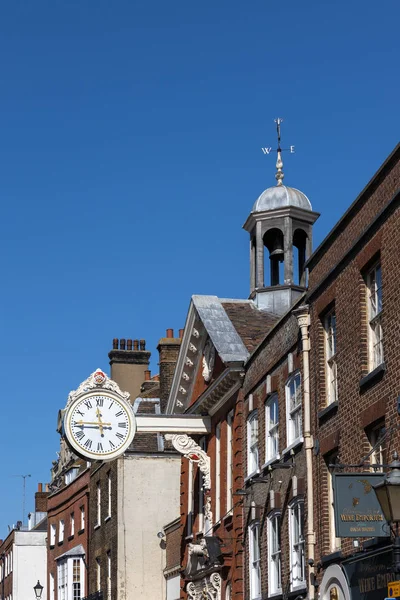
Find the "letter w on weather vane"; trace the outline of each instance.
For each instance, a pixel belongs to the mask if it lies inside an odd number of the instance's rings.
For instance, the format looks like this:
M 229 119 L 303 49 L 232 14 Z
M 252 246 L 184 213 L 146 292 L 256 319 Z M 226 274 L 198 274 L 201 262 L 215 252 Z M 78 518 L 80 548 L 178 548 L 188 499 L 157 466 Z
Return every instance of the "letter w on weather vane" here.
M 283 121 L 283 119 L 282 118 L 278 118 L 273 121 L 276 123 L 277 127 L 278 146 L 276 151 L 278 152 L 289 151 L 290 153 L 294 153 L 295 151 L 295 146 L 293 145 L 289 146 L 289 148 L 281 148 L 281 141 L 280 126 Z M 264 155 L 268 155 L 273 151 L 272 147 L 262 147 L 261 149 Z

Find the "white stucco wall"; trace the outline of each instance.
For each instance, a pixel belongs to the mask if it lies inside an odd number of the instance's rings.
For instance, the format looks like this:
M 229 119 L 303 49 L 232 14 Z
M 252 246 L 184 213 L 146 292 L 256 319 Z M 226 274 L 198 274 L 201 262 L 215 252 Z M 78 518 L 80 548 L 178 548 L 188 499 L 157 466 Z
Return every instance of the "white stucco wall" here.
M 33 588 L 39 579 L 44 588 L 42 596 L 43 600 L 47 598 L 47 589 L 46 585 L 47 581 L 47 553 L 46 542 L 47 532 L 20 531 L 15 533 L 13 552 L 13 590 L 12 594 L 13 600 L 27 600 L 34 597 L 34 592 Z
M 180 457 L 131 456 L 120 459 L 118 463 L 118 508 L 119 520 L 118 543 L 118 600 L 166 600 L 166 586 L 163 570 L 165 566 L 165 539 L 158 539 L 157 533 L 163 530 L 163 526 L 179 515 L 180 465 Z

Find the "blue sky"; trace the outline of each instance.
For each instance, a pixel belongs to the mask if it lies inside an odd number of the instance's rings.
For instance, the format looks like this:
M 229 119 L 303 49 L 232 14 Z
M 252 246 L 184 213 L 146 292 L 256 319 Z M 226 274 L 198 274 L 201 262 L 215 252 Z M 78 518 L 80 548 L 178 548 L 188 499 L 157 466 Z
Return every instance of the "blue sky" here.
M 27 474 L 27 511 L 33 509 L 33 495 L 38 481 L 46 481 L 59 444 L 55 428 L 58 409 L 65 405 L 67 394 L 98 366 L 107 370 L 112 337 L 145 338 L 153 353 L 152 370 L 157 371 L 156 343 L 168 327 L 183 328 L 190 297 L 195 292 L 228 297 L 248 296 L 248 236 L 241 228 L 258 194 L 274 183 L 275 157 L 262 155 L 261 146 L 275 145 L 274 117 L 283 116 L 283 145 L 295 144 L 297 153 L 285 157 L 285 182 L 304 191 L 321 216 L 314 228 L 315 248 L 396 145 L 399 135 L 399 6 L 398 0 L 337 2 L 206 1 L 201 3 L 121 0 L 13 0 L 0 6 L 1 93 L 0 98 L 0 167 L 2 295 L 0 301 L 2 386 L 0 433 L 3 451 L 0 505 L 0 538 L 7 535 L 7 526 L 22 518 L 22 475 Z

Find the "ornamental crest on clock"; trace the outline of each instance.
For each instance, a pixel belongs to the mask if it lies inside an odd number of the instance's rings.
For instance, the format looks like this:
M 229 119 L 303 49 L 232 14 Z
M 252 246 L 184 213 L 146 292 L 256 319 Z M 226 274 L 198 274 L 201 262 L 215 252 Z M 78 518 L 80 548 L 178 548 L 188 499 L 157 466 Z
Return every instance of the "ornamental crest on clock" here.
M 74 452 L 88 460 L 112 460 L 123 454 L 133 440 L 136 430 L 136 420 L 129 399 L 129 394 L 120 390 L 119 386 L 106 375 L 101 369 L 97 369 L 88 379 L 81 383 L 77 390 L 73 391 L 69 394 L 64 416 L 64 434 L 68 444 Z

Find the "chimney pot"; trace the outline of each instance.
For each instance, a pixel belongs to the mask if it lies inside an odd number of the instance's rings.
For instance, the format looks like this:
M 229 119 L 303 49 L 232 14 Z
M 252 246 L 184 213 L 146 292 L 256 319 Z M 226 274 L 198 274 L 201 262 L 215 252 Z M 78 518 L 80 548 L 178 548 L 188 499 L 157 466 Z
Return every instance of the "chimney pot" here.
M 125 350 L 126 346 L 126 341 L 123 337 L 121 340 L 120 338 L 120 348 L 121 350 Z
M 43 491 L 43 487 L 42 483 L 38 483 L 38 492 L 42 492 Z
M 119 342 L 118 338 L 114 338 L 113 341 L 113 349 L 118 349 Z
M 144 339 L 141 339 L 140 342 L 140 350 L 143 350 L 143 352 L 146 348 L 146 343 Z
M 167 329 L 166 332 L 166 337 L 168 338 L 172 338 L 174 337 L 174 333 L 173 329 Z
M 179 329 L 179 338 L 182 338 L 183 337 L 184 329 Z
M 133 348 L 136 352 L 139 348 L 139 342 L 136 338 L 134 341 L 133 339 Z
M 151 378 L 151 370 L 145 370 L 145 381 L 149 381 Z
M 127 342 L 127 350 L 130 351 L 132 350 L 132 339 L 128 339 Z

